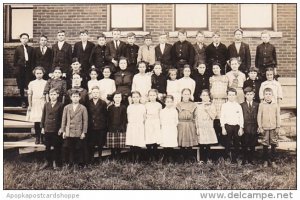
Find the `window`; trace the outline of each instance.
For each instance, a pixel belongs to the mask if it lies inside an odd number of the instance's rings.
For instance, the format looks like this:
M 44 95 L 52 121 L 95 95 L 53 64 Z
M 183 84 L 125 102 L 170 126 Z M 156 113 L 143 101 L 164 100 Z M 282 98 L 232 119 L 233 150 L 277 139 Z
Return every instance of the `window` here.
M 208 8 L 207 4 L 176 4 L 175 7 L 175 30 L 181 29 L 182 28 L 192 30 L 197 30 L 201 29 L 206 30 L 208 29 Z
M 110 25 L 110 29 L 118 28 L 122 30 L 143 30 L 143 18 L 144 20 L 143 14 L 144 16 L 143 9 L 143 5 L 141 4 L 132 4 L 116 5 L 112 4 L 111 7 L 110 17 L 111 21 Z
M 240 7 L 240 22 L 241 28 L 248 29 L 267 29 L 271 30 L 274 28 L 273 25 L 273 8 L 272 4 L 241 4 Z

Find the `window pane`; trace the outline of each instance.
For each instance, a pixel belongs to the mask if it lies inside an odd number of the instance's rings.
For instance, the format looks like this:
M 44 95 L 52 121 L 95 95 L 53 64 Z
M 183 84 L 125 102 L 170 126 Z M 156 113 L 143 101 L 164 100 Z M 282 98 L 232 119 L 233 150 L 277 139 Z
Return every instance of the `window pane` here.
M 241 4 L 241 27 L 244 28 L 272 28 L 272 4 Z
M 180 4 L 176 5 L 176 14 L 175 12 L 176 18 L 176 28 L 206 28 L 207 26 L 207 5 L 205 4 Z
M 143 24 L 143 9 L 142 5 L 111 5 L 111 27 L 114 28 L 142 28 Z
M 34 37 L 33 36 L 33 9 L 12 9 L 12 13 L 11 30 L 12 31 L 11 33 L 12 39 L 19 39 L 19 35 L 24 32 L 29 34 L 30 38 Z

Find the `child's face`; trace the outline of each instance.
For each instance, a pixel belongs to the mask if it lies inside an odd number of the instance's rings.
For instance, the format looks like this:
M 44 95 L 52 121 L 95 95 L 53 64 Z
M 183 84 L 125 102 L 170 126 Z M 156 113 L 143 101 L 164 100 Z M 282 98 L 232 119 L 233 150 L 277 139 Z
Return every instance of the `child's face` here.
M 26 45 L 28 43 L 29 39 L 27 36 L 28 35 L 22 35 L 22 37 L 20 39 L 21 44 Z
M 121 35 L 121 32 L 119 31 L 114 31 L 112 32 L 113 40 L 119 40 Z
M 140 95 L 136 93 L 135 92 L 132 96 L 132 100 L 134 104 L 136 104 L 140 102 Z
M 71 99 L 73 104 L 74 103 L 76 103 L 74 104 L 79 103 L 80 97 L 80 95 L 78 94 L 72 94 Z
M 36 79 L 42 79 L 42 78 L 44 74 L 42 70 L 37 70 L 36 69 L 35 74 Z
M 142 74 L 144 74 L 146 71 L 146 67 L 145 63 L 140 63 L 138 67 L 139 72 Z
M 189 77 L 191 73 L 191 69 L 189 68 L 184 68 L 183 73 L 184 77 Z
M 81 33 L 80 36 L 81 41 L 86 42 L 88 39 L 88 34 L 86 33 Z
M 161 65 L 155 65 L 153 69 L 153 70 L 156 75 L 160 75 L 162 73 L 162 69 Z
M 49 96 L 52 103 L 53 102 L 57 101 L 57 99 L 59 95 L 59 94 L 56 93 L 58 92 L 51 92 L 50 94 L 49 92 Z
M 157 93 L 155 92 L 149 92 L 148 96 L 150 101 L 151 102 L 155 102 L 157 98 Z
M 146 46 L 150 46 L 152 43 L 152 39 L 145 39 L 144 43 L 145 43 Z
M 268 43 L 270 41 L 270 37 L 269 34 L 263 34 L 262 33 L 261 38 L 264 43 Z
M 271 91 L 267 91 L 265 92 L 264 93 L 264 99 L 269 102 L 272 101 L 273 93 Z
M 213 43 L 218 43 L 216 44 L 220 43 L 220 36 L 219 35 L 215 35 L 212 37 Z
M 55 70 L 53 73 L 55 79 L 57 79 L 61 77 L 62 75 L 62 74 L 61 70 Z
M 92 80 L 96 80 L 98 76 L 97 72 L 95 71 L 91 71 L 90 76 Z
M 245 95 L 247 101 L 249 102 L 253 101 L 254 96 L 254 92 L 253 91 L 251 92 L 247 92 Z
M 227 95 L 228 101 L 233 102 L 236 100 L 236 93 L 234 92 L 229 91 Z
M 125 60 L 120 60 L 119 62 L 119 66 L 121 70 L 125 70 L 127 67 L 127 61 Z
M 236 31 L 234 35 L 235 40 L 237 41 L 241 41 L 243 36 L 243 35 L 240 31 Z
M 169 74 L 171 80 L 176 80 L 177 74 L 176 72 L 170 72 L 170 76 Z
M 71 64 L 72 69 L 75 71 L 79 70 L 81 66 L 82 65 L 78 62 L 75 62 Z
M 115 94 L 113 98 L 113 99 L 115 103 L 115 104 L 119 105 L 121 103 L 122 99 L 122 95 L 120 94 Z
M 182 101 L 185 102 L 189 102 L 191 95 L 191 94 L 188 90 L 184 90 L 182 93 Z
M 47 38 L 43 37 L 41 37 L 39 42 L 40 46 L 44 46 L 43 47 L 47 45 Z
M 183 33 L 179 32 L 178 34 L 178 38 L 180 42 L 181 42 L 185 41 L 187 37 L 186 33 Z
M 99 37 L 97 41 L 99 42 L 97 43 L 101 46 L 104 46 L 106 42 L 106 39 L 103 37 Z
M 128 37 L 127 40 L 127 42 L 131 45 L 133 45 L 135 41 L 135 37 L 133 35 L 132 37 Z
M 161 44 L 165 44 L 167 41 L 167 36 L 166 35 L 163 35 L 159 36 L 159 43 Z
M 111 73 L 110 69 L 106 68 L 103 70 L 103 74 L 104 78 L 109 78 L 111 74 Z
M 274 78 L 274 73 L 271 71 L 267 71 L 266 73 L 266 77 L 268 81 L 272 81 Z
M 60 41 L 60 42 L 65 40 L 65 33 L 58 33 L 57 36 L 58 41 Z
M 93 89 L 92 92 L 92 98 L 94 99 L 98 99 L 100 97 L 100 93 L 99 89 Z
M 250 71 L 248 74 L 250 79 L 252 80 L 256 80 L 257 76 L 257 72 L 255 71 Z
M 200 64 L 197 69 L 199 73 L 203 75 L 205 72 L 206 68 L 205 64 Z
M 202 92 L 201 96 L 200 96 L 203 102 L 209 102 L 210 98 L 208 93 L 206 92 Z
M 174 103 L 174 102 L 171 98 L 167 98 L 165 102 L 166 107 L 169 108 L 173 107 Z
M 230 64 L 231 68 L 233 71 L 237 71 L 240 65 L 239 64 L 237 60 L 232 60 Z
M 81 86 L 81 83 L 82 79 L 78 74 L 74 74 L 72 80 L 73 86 Z
M 221 70 L 219 65 L 213 65 L 213 68 L 212 68 L 214 75 L 220 75 L 220 72 Z
M 196 37 L 197 42 L 202 43 L 203 43 L 204 39 L 204 34 L 203 36 L 200 32 Z

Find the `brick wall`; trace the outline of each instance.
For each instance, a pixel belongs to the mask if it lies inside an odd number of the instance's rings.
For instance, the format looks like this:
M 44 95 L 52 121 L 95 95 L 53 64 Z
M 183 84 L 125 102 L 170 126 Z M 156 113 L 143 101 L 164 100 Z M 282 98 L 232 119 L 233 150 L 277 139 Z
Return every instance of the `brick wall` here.
M 34 37 L 33 46 L 37 46 L 38 37 L 41 33 L 48 34 L 50 46 L 55 42 L 56 34 L 58 29 L 64 29 L 66 32 L 67 41 L 72 44 L 79 39 L 79 30 L 84 29 L 88 29 L 91 37 L 91 41 L 95 42 L 97 34 L 103 31 L 107 31 L 107 4 L 40 4 L 34 6 L 34 13 L 33 17 L 34 27 Z M 296 77 L 296 4 L 277 4 L 277 31 L 282 33 L 282 37 L 276 37 L 271 39 L 271 43 L 275 44 L 277 48 L 279 73 L 285 77 Z M 238 20 L 239 16 L 238 11 L 239 8 L 237 4 L 211 4 L 211 31 L 220 31 L 223 43 L 228 46 L 233 41 L 233 30 L 238 27 Z M 164 31 L 168 32 L 173 30 L 174 13 L 172 4 L 145 4 L 145 30 L 150 32 L 153 36 L 154 45 L 158 43 L 157 37 L 159 32 Z M 4 77 L 13 77 L 13 73 L 12 58 L 14 46 L 7 44 L 4 50 Z M 254 61 L 256 46 L 261 43 L 260 37 L 248 37 L 243 40 L 250 45 L 252 60 L 252 65 L 254 65 Z M 211 43 L 211 38 L 206 38 L 205 43 L 207 44 Z M 137 38 L 137 44 L 142 44 L 142 38 Z M 176 41 L 176 38 L 170 38 L 169 42 L 172 43 Z M 194 38 L 188 38 L 192 43 L 196 42 Z

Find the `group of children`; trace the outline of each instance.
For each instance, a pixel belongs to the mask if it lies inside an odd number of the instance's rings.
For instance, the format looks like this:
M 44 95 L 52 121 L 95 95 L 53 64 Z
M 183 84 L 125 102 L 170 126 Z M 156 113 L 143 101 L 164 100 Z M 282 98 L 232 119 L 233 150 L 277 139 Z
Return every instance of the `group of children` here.
M 172 46 L 166 43 L 167 35 L 162 33 L 159 38 L 160 44 L 155 47 L 151 46 L 152 39 L 150 35 L 145 36 L 145 45 L 140 48 L 134 44 L 135 37 L 133 33 L 128 34 L 128 44 L 120 41 L 120 30 L 113 30 L 113 40 L 106 44 L 106 38 L 104 34 L 99 35 L 97 46 L 87 42 L 87 31 L 82 31 L 80 35 L 82 40 L 74 48 L 74 52 L 66 54 L 66 42 L 60 38 L 64 36 L 64 30 L 58 33 L 57 53 L 52 56 L 52 73 L 46 65 L 39 64 L 33 71 L 36 79 L 28 84 L 28 112 L 30 121 L 35 122 L 36 143 L 45 143 L 47 162 L 44 167 L 52 166 L 53 161 L 60 166 L 62 160 L 70 165 L 77 163 L 83 165 L 92 162 L 96 148 L 101 157 L 103 147 L 111 148 L 113 157 L 119 157 L 121 149 L 130 146 L 133 161 L 139 160 L 140 148 L 147 147 L 149 160 L 158 160 L 157 148 L 161 145 L 165 150 L 165 157 L 172 161 L 174 157 L 170 148 L 179 147 L 183 149 L 180 157 L 186 159 L 190 157 L 192 147 L 200 145 L 202 162 L 206 162 L 210 156 L 210 146 L 219 143 L 225 147 L 224 158 L 230 158 L 231 162 L 236 163 L 241 145 L 244 156 L 241 164 L 252 163 L 258 133 L 262 134 L 264 166 L 275 166 L 274 157 L 280 123 L 280 101 L 282 97 L 282 90 L 279 82 L 274 79 L 276 72 L 276 52 L 264 59 L 266 52 L 257 47 L 257 60 L 268 60 L 268 64 L 260 61 L 258 67 L 247 67 L 246 54 L 230 58 L 229 51 L 225 51 L 219 40 L 219 33 L 213 34 L 213 43 L 206 47 L 203 41 L 204 35 L 200 31 L 195 38 L 199 41 L 193 46 L 186 39 L 186 31 L 182 30 L 178 33 L 179 41 Z M 241 29 L 237 29 L 235 33 L 236 41 L 235 47 L 247 49 L 247 45 L 238 40 Z M 24 57 L 28 59 L 27 46 L 23 44 Z M 262 32 L 262 39 L 269 36 L 268 32 Z M 27 33 L 20 36 L 22 42 Z M 270 46 L 267 40 L 262 44 Z M 271 144 L 271 154 L 267 150 Z M 65 59 L 71 54 L 70 61 Z M 55 148 L 51 155 L 51 146 Z M 30 63 L 25 58 L 25 64 Z M 88 50 L 92 51 L 86 56 Z

